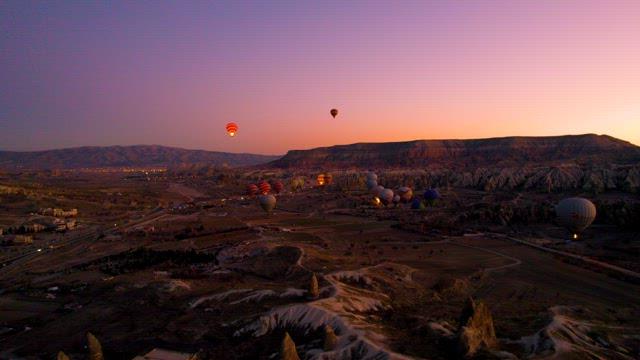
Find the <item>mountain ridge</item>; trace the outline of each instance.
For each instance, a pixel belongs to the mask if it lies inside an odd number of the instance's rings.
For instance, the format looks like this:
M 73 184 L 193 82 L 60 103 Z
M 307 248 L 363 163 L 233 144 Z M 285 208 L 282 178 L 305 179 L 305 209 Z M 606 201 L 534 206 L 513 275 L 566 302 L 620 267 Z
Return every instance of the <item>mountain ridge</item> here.
M 401 142 L 369 143 L 360 143 L 322 147 L 306 150 L 291 150 L 284 156 L 266 165 L 278 168 L 301 167 L 312 168 L 346 168 L 428 166 L 470 167 L 496 165 L 512 165 L 526 163 L 546 163 L 566 161 L 583 163 L 594 162 L 634 163 L 640 161 L 640 147 L 608 135 L 582 134 L 578 135 L 544 136 L 518 136 L 475 139 L 414 140 Z
M 281 156 L 252 154 L 248 153 L 233 153 L 203 150 L 196 150 L 158 145 L 113 145 L 111 146 L 88 146 L 36 151 L 0 151 L 0 168 L 9 169 L 28 169 L 32 170 L 57 169 L 93 168 L 102 167 L 173 166 L 184 164 L 201 164 L 239 166 L 251 166 L 266 163 Z

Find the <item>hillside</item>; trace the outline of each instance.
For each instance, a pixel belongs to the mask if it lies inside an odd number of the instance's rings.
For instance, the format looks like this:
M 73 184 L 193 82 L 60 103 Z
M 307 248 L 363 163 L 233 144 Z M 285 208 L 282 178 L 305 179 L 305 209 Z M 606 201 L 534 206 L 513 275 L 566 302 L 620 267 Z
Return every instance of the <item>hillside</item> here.
M 183 164 L 201 164 L 218 165 L 227 164 L 234 167 L 255 165 L 269 162 L 279 157 L 273 156 L 250 154 L 242 154 L 197 150 L 192 150 L 154 145 L 138 145 L 134 146 L 84 147 L 28 152 L 0 151 L 0 169 L 63 169 L 109 167 L 172 166 Z
M 640 148 L 628 142 L 605 135 L 586 134 L 545 137 L 511 137 L 465 140 L 419 140 L 403 142 L 375 143 L 361 143 L 318 148 L 307 150 L 291 150 L 283 157 L 267 165 L 279 168 L 380 168 L 409 167 L 444 166 L 458 168 L 489 166 L 510 166 L 526 164 L 544 165 L 568 162 L 581 164 L 598 163 L 608 163 L 625 164 L 640 162 Z

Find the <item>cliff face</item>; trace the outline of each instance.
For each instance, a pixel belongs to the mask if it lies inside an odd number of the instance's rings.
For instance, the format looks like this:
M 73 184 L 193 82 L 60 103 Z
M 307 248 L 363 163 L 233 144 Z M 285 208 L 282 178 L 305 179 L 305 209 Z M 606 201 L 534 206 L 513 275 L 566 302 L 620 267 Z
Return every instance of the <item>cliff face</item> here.
M 640 148 L 630 143 L 604 135 L 588 134 L 546 137 L 513 137 L 467 140 L 420 140 L 405 142 L 383 143 L 362 143 L 319 148 L 308 150 L 291 150 L 282 158 L 269 163 L 270 166 L 282 168 L 323 168 L 327 169 L 352 168 L 385 168 L 441 166 L 464 168 L 483 166 L 513 166 L 525 163 L 534 164 L 545 164 L 563 162 L 592 163 L 617 163 L 626 164 L 640 161 Z

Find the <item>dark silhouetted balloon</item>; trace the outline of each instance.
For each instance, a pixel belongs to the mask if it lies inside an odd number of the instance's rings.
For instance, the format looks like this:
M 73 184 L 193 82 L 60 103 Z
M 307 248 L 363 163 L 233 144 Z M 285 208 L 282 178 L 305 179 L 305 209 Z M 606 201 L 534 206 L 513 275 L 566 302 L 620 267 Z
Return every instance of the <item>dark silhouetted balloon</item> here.
M 238 130 L 238 125 L 232 122 L 231 122 L 226 125 L 226 130 L 229 136 L 234 137 L 236 134 Z
M 276 198 L 272 195 L 260 195 L 258 198 L 259 203 L 261 207 L 265 212 L 269 213 L 275 208 L 276 204 Z
M 423 196 L 424 196 L 424 198 L 427 202 L 428 204 L 433 205 L 438 198 L 439 200 L 440 195 L 436 189 L 432 188 L 431 188 L 427 190 L 426 190 Z
M 338 114 L 338 110 L 336 109 L 332 109 L 331 108 L 330 113 L 334 119 Z
M 275 193 L 278 194 L 283 190 L 284 186 L 282 182 L 280 181 L 276 181 L 272 183 L 272 188 Z
M 403 202 L 406 203 L 410 202 L 413 196 L 413 192 L 411 188 L 405 186 L 398 188 L 398 194 Z
M 425 208 L 424 204 L 419 197 L 416 197 L 412 200 L 411 205 L 411 209 L 416 210 L 423 209 Z
M 377 181 L 369 178 L 369 179 L 366 180 L 366 185 L 368 190 L 371 191 L 378 186 Z
M 325 174 L 325 184 L 328 185 L 332 184 L 333 180 L 333 176 L 330 174 Z
M 592 202 L 584 198 L 576 197 L 571 198 L 566 198 L 559 202 L 555 209 L 559 224 L 563 226 L 573 233 L 575 237 L 589 226 L 595 218 L 596 214 L 596 207 Z

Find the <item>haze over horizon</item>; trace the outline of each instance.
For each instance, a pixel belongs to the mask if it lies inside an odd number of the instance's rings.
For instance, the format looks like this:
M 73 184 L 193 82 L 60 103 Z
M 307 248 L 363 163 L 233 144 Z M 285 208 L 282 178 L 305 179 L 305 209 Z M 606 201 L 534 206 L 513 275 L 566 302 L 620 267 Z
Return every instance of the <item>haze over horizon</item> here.
M 288 150 L 364 142 L 383 142 L 422 139 L 460 139 L 514 136 L 542 136 L 591 133 L 606 134 L 640 145 L 640 1 L 548 1 L 406 2 L 284 2 L 154 3 L 134 2 L 92 3 L 44 3 L 5 0 L 0 7 L 0 149 L 21 151 L 86 146 L 157 144 L 193 149 L 282 155 Z M 223 127 L 232 120 L 240 126 L 238 137 L 228 138 Z M 328 110 L 335 106 L 341 113 L 333 120 Z

